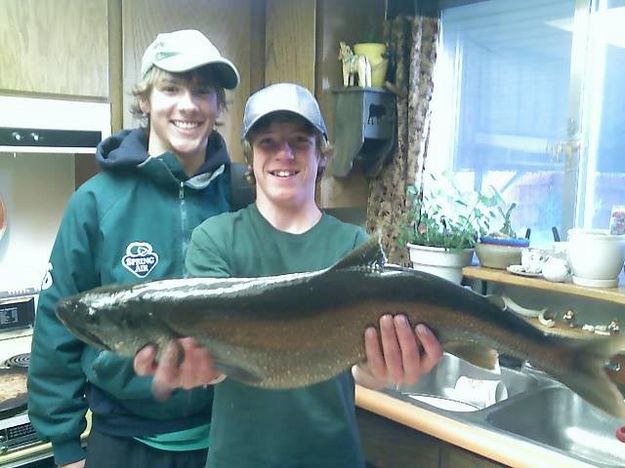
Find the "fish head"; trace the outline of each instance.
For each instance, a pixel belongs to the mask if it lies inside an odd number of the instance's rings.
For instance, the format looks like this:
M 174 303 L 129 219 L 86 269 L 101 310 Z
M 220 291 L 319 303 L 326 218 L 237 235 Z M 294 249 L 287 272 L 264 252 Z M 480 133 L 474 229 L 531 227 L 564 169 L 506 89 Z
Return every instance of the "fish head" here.
M 131 304 L 121 305 L 118 297 L 119 293 L 112 291 L 88 292 L 63 299 L 57 303 L 56 310 L 57 316 L 70 332 L 82 341 L 94 347 L 125 355 L 132 356 L 141 348 L 152 342 L 149 335 L 149 330 L 138 311 L 132 309 Z

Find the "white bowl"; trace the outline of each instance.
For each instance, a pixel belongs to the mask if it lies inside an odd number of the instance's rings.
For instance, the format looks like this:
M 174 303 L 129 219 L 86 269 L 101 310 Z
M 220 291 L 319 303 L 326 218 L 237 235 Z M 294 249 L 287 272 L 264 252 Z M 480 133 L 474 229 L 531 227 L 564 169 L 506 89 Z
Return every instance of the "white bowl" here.
M 586 286 L 603 287 L 616 287 L 618 280 L 618 276 L 622 270 L 625 259 L 625 235 L 611 235 L 608 230 L 590 229 L 570 229 L 568 233 L 569 242 L 568 249 L 568 259 L 573 275 L 574 283 Z

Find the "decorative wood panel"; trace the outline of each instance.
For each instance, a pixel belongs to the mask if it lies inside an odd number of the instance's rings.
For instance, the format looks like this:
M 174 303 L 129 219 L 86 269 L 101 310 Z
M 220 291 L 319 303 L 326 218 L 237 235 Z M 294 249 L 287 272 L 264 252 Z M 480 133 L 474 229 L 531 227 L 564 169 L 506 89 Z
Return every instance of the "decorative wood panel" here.
M 315 58 L 316 0 L 266 0 L 266 23 L 265 78 L 265 84 L 269 84 L 286 81 L 298 83 L 315 92 Z
M 124 73 L 124 127 L 131 127 L 135 125 L 128 110 L 131 100 L 130 91 L 137 80 L 142 56 L 145 49 L 155 38 L 158 33 L 184 29 L 196 29 L 201 31 L 213 42 L 223 55 L 236 64 L 241 76 L 240 84 L 235 90 L 226 92 L 229 109 L 221 118 L 222 125 L 219 130 L 226 140 L 232 159 L 236 161 L 243 161 L 240 139 L 240 131 L 245 101 L 250 92 L 250 79 L 251 45 L 253 41 L 251 23 L 252 0 L 125 0 L 122 5 L 122 20 L 124 51 L 123 69 Z
M 109 90 L 108 71 L 108 47 L 107 0 L 57 0 L 51 1 L 29 0 L 2 0 L 0 7 L 0 90 L 42 94 L 96 97 L 108 97 Z

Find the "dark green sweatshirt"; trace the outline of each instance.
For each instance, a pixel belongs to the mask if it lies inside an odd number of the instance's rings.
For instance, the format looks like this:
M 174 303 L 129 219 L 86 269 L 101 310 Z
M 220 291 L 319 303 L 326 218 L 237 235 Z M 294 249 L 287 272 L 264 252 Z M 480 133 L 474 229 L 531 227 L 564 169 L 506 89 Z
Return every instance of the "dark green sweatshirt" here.
M 103 432 L 123 436 L 139 436 L 178 431 L 208 423 L 211 415 L 212 391 L 201 388 L 190 391 L 177 390 L 166 402 L 154 401 L 151 391 L 151 378 L 135 376 L 131 360 L 86 346 L 69 333 L 56 317 L 53 307 L 60 298 L 106 284 L 123 284 L 185 276 L 184 259 L 192 230 L 207 218 L 229 210 L 229 159 L 224 141 L 216 131 L 209 138 L 206 161 L 199 174 L 191 178 L 186 176 L 176 157 L 169 153 L 156 158 L 148 158 L 146 133 L 141 129 L 120 132 L 100 144 L 97 157 L 104 170 L 81 186 L 70 199 L 54 244 L 38 304 L 28 381 L 29 416 L 39 435 L 52 441 L 56 463 L 64 464 L 84 457 L 79 438 L 85 427 L 85 414 L 89 406 L 93 414 L 93 427 Z

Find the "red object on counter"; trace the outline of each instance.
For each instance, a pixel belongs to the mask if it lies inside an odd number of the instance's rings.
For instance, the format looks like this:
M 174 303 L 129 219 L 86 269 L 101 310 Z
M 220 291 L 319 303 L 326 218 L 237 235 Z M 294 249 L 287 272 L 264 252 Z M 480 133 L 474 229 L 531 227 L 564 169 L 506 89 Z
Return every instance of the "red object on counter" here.
M 617 439 L 621 442 L 625 443 L 625 426 L 623 426 L 616 429 L 616 433 L 615 434 Z

